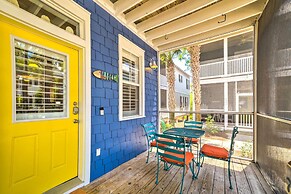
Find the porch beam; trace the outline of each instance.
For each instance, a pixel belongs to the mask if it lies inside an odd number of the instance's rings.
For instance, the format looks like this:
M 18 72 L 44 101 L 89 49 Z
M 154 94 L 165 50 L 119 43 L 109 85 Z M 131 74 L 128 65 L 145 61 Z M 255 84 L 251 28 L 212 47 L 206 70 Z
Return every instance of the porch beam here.
M 148 1 L 132 11 L 125 15 L 125 20 L 126 18 L 127 23 L 131 23 L 137 20 L 158 10 L 163 7 L 168 5 L 169 4 L 175 1 L 176 0 L 150 0 Z
M 253 25 L 256 19 L 256 16 L 250 18 L 225 26 L 202 34 L 196 35 L 167 44 L 158 47 L 159 51 L 164 51 L 180 47 L 184 47 L 195 44 L 201 44 L 204 42 L 208 42 L 212 40 L 227 36 L 227 35 L 234 34 L 235 34 L 237 30 L 243 32 L 249 30 L 252 25 L 253 29 Z
M 114 4 L 109 0 L 92 0 L 106 10 L 108 10 L 111 14 L 115 15 Z
M 159 14 L 142 22 L 138 24 L 137 23 L 137 28 L 138 32 L 143 32 L 158 26 L 166 23 L 173 20 L 198 10 L 208 5 L 217 1 L 218 0 L 200 0 L 198 1 L 186 1 L 178 5 Z
M 178 31 L 167 35 L 167 38 L 163 37 L 158 38 L 153 40 L 153 44 L 157 46 L 158 46 L 182 39 L 192 36 L 210 31 L 215 29 L 220 28 L 239 21 L 252 17 L 261 13 L 264 5 L 260 2 L 256 2 L 251 4 L 231 12 L 226 15 L 226 21 L 222 23 L 217 22 L 219 21 L 224 17 L 220 16 L 216 17 L 215 18 L 199 24 L 188 28 L 183 30 Z
M 255 2 L 255 0 L 242 0 L 238 1 L 228 0 L 224 0 L 206 8 L 181 18 L 149 31 L 149 32 L 145 33 L 146 39 L 150 40 L 181 30 L 191 26 L 193 26 L 216 17 L 221 16 L 221 14 L 226 14 L 249 4 Z
M 119 0 L 115 3 L 114 4 L 115 14 L 118 15 L 130 8 L 137 4 L 141 2 L 143 0 Z

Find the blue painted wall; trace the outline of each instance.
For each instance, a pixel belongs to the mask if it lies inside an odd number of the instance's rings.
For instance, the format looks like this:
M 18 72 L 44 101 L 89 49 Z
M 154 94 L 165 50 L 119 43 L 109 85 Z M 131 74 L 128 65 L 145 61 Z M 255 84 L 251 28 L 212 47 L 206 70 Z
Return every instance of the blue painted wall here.
M 99 177 L 115 168 L 121 164 L 131 159 L 146 150 L 145 138 L 143 130 L 139 125 L 147 122 L 156 122 L 157 112 L 158 106 L 157 102 L 158 92 L 157 71 L 150 72 L 145 72 L 145 107 L 146 118 L 132 120 L 119 122 L 118 117 L 119 109 L 118 111 L 119 96 L 118 83 L 110 81 L 99 80 L 92 76 L 91 78 L 92 84 L 92 128 L 91 139 L 92 143 L 91 150 L 91 181 Z M 157 52 L 148 45 L 99 6 L 91 0 L 76 0 L 76 2 L 86 9 L 91 12 L 91 44 L 92 72 L 98 69 L 114 74 L 118 74 L 118 34 L 122 35 L 144 50 L 145 50 L 145 65 L 149 64 L 149 59 L 153 57 L 157 57 Z M 102 105 L 106 111 L 104 116 L 99 116 L 99 109 Z M 101 155 L 96 157 L 96 148 L 101 148 Z

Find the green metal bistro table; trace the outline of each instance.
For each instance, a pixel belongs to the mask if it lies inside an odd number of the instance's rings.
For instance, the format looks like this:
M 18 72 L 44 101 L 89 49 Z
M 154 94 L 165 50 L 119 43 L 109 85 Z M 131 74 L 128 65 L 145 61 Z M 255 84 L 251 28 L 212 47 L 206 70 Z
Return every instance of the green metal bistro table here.
M 164 134 L 179 136 L 181 137 L 196 138 L 198 139 L 199 138 L 205 134 L 205 131 L 200 129 L 196 129 L 182 128 L 172 128 L 170 129 L 165 131 Z
M 199 151 L 201 148 L 201 138 L 205 133 L 205 131 L 200 129 L 196 129 L 182 128 L 172 128 L 170 129 L 165 131 L 164 134 L 176 136 L 190 138 L 195 138 L 200 140 L 199 147 Z M 195 162 L 197 166 L 198 167 L 196 172 L 195 173 L 195 177 L 196 179 L 198 175 L 200 170 L 200 156 L 201 155 L 197 156 L 197 160 L 195 160 Z

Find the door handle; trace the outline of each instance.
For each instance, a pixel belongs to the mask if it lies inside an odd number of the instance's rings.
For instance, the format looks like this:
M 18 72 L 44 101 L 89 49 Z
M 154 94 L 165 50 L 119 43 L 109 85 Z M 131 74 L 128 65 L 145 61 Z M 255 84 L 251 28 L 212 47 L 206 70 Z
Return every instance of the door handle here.
M 79 120 L 78 119 L 74 119 L 73 122 L 74 124 L 78 124 L 79 122 Z
M 76 115 L 79 113 L 78 103 L 76 102 L 74 102 L 73 105 L 74 106 L 73 109 L 73 114 Z

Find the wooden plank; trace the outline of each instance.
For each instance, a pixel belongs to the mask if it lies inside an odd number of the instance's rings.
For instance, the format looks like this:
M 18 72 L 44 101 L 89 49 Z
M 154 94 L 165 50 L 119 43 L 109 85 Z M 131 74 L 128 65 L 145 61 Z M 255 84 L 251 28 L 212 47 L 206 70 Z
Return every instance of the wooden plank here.
M 140 186 L 140 185 L 136 183 L 141 183 L 144 178 L 144 177 L 148 177 L 150 175 L 155 174 L 153 173 L 157 171 L 156 170 L 157 166 L 156 163 L 150 163 L 150 165 L 145 166 L 143 169 L 132 177 L 128 179 L 118 188 L 116 190 L 111 193 L 116 194 L 129 193 L 133 193 L 129 191 L 132 189 L 133 189 L 134 186 Z
M 212 193 L 215 194 L 223 194 L 224 192 L 224 188 L 225 182 L 224 184 L 225 179 L 224 172 L 224 164 L 225 162 L 220 160 L 216 160 L 215 167 L 215 173 L 213 182 L 213 186 Z
M 223 13 L 226 14 L 232 11 L 240 8 L 249 4 L 253 2 L 255 2 L 255 0 L 242 0 L 238 1 L 228 0 L 224 0 L 206 8 L 190 14 L 184 17 L 182 17 L 173 21 L 153 29 L 145 33 L 146 39 L 150 40 L 163 36 L 165 36 L 165 34 L 169 34 L 186 28 L 192 26 L 196 25 L 219 16 Z
M 199 193 L 206 194 L 210 193 L 212 192 L 213 184 L 215 173 L 215 159 L 210 159 L 209 162 L 207 162 L 209 165 L 206 173 L 202 183 L 201 189 Z
M 173 184 L 171 182 L 177 173 L 179 172 L 180 168 L 176 166 L 173 166 L 168 172 L 165 177 L 164 176 L 161 180 L 159 177 L 159 182 L 157 186 L 149 193 L 160 194 L 158 193 L 163 193 L 163 192 L 167 187 L 170 183 Z
M 213 40 L 211 39 L 216 40 L 218 36 L 219 37 L 224 37 L 227 35 L 225 34 L 230 34 L 234 32 L 239 30 L 244 31 L 244 30 L 241 29 L 246 29 L 245 31 L 249 31 L 251 30 L 247 28 L 252 25 L 255 20 L 255 17 L 247 19 L 246 19 L 239 22 L 228 25 L 221 28 L 216 29 L 199 35 L 196 35 L 175 41 L 168 44 L 162 45 L 158 47 L 160 51 L 162 51 L 172 49 L 179 47 L 185 47 L 194 44 L 202 43 L 206 41 Z
M 146 157 L 146 152 L 121 165 L 112 171 L 104 175 L 100 178 L 91 183 L 85 187 L 80 189 L 88 194 L 103 193 L 107 194 L 110 193 L 141 193 L 145 194 L 152 193 L 156 194 L 157 193 L 179 193 L 180 189 L 182 170 L 181 168 L 174 166 L 168 171 L 163 171 L 163 163 L 161 163 L 159 178 L 159 184 L 155 185 L 156 169 L 156 157 L 154 157 L 154 153 L 152 153 L 148 164 L 145 163 Z M 214 193 L 212 194 L 221 193 L 265 193 L 269 194 L 273 193 L 271 189 L 254 163 L 239 159 L 233 159 L 234 164 L 231 164 L 232 181 L 234 189 L 230 191 L 227 170 L 227 162 L 206 158 L 203 166 L 200 171 L 198 179 L 192 180 L 192 174 L 189 169 L 184 179 L 183 193 Z
M 188 194 L 195 194 L 199 193 L 199 190 L 200 192 L 202 186 L 203 180 L 205 177 L 208 170 L 209 165 L 208 164 L 209 158 L 205 158 L 205 159 L 204 163 L 202 168 L 201 166 L 200 172 L 197 179 L 196 178 L 190 186 L 188 190 Z
M 219 16 L 199 24 L 177 31 L 173 33 L 167 34 L 167 38 L 163 37 L 158 38 L 153 40 L 153 44 L 157 46 L 163 45 L 172 42 L 192 36 L 196 35 L 220 28 L 224 26 L 229 25 L 242 20 L 245 19 L 252 17 L 261 13 L 262 9 L 261 7 L 263 6 L 261 2 L 256 2 L 241 8 L 233 11 L 227 14 L 227 20 L 224 22 L 218 25 L 218 21 L 220 21 L 222 17 L 220 14 Z
M 265 193 L 265 192 L 261 184 L 260 183 L 251 167 L 249 162 L 246 164 L 242 163 L 245 162 L 241 160 L 242 165 L 244 173 L 245 173 L 246 177 L 252 191 L 252 193 Z
M 114 3 L 115 14 L 118 15 L 130 8 L 142 1 L 143 0 L 118 0 L 118 1 Z
M 251 162 L 250 165 L 256 176 L 258 180 L 262 186 L 265 192 L 265 193 L 269 194 L 273 194 L 274 193 L 271 188 L 266 181 L 258 168 L 258 167 L 255 163 Z
M 164 7 L 171 3 L 175 1 L 175 0 L 160 1 L 154 0 L 149 0 L 140 6 L 131 11 L 125 15 L 125 16 L 127 23 L 131 23 L 142 18 L 143 17 L 152 13 L 163 7 Z
M 238 185 L 236 177 L 236 171 L 235 171 L 233 163 L 231 161 L 230 169 L 231 167 L 231 179 L 233 188 L 232 190 L 228 187 L 230 186 L 229 183 L 228 170 L 228 166 L 227 162 L 224 162 L 224 189 L 226 190 L 224 190 L 226 194 L 236 194 L 237 192 L 237 183 Z
M 92 182 L 88 185 L 82 188 L 88 192 L 92 189 L 93 189 L 97 186 L 100 185 L 109 179 L 115 176 L 116 175 L 116 171 L 123 171 L 130 167 L 130 166 L 134 166 L 136 162 L 138 162 L 143 159 L 141 158 L 146 158 L 146 152 L 144 152 L 131 160 L 119 166 L 115 169 L 109 172 L 97 179 Z
M 164 189 L 163 194 L 166 194 L 178 192 L 180 191 L 181 184 L 183 172 L 183 168 L 179 168 L 178 172 L 176 174 L 173 178 L 169 185 Z
M 151 166 L 155 161 L 151 160 L 147 165 L 144 161 L 145 160 L 140 160 L 137 162 L 138 163 L 131 166 L 125 170 L 120 172 L 115 171 L 116 175 L 102 184 L 96 187 L 95 190 L 96 192 L 101 193 L 109 193 L 113 191 L 119 187 L 127 181 L 127 179 L 129 179 L 135 175 L 137 173 L 147 166 Z
M 186 1 L 170 9 L 166 10 L 163 12 L 144 21 L 137 25 L 138 32 L 143 32 L 161 25 L 186 15 L 210 4 L 215 2 L 217 0 L 201 0 L 197 1 Z
M 251 189 L 244 172 L 243 170 L 243 166 L 238 162 L 240 161 L 234 160 L 233 164 L 235 172 L 235 178 L 237 183 L 236 186 L 237 184 L 237 189 L 238 193 L 242 193 L 243 194 L 248 193 L 252 193 Z
M 148 183 L 143 183 L 143 186 L 139 187 L 134 187 L 131 191 L 131 193 L 147 194 L 151 192 L 151 190 L 153 190 L 156 186 L 155 182 L 156 180 L 156 169 L 154 173 L 149 179 L 148 178 L 148 177 L 145 178 L 144 176 L 143 181 L 148 180 L 148 181 L 146 182 Z M 168 175 L 166 174 L 170 171 L 165 171 L 163 168 L 163 163 L 161 163 L 161 165 L 159 173 L 159 181 L 163 179 L 163 178 Z

